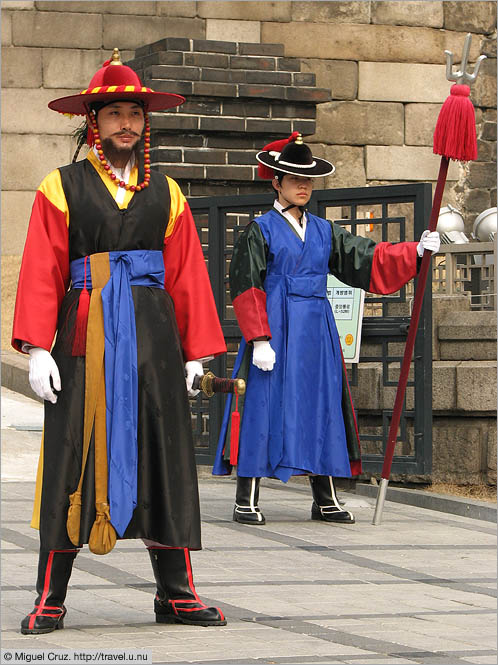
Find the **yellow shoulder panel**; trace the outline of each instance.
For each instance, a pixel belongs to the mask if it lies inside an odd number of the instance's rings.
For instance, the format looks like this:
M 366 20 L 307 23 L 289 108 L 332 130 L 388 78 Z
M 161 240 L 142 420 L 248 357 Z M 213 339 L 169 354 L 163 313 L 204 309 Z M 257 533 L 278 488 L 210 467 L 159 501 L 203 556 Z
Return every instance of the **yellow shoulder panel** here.
M 67 225 L 69 226 L 69 211 L 62 184 L 60 172 L 57 168 L 44 178 L 44 179 L 38 189 L 53 205 L 65 215 Z
M 186 200 L 177 182 L 168 176 L 165 176 L 170 190 L 170 212 L 169 219 L 165 235 L 166 238 L 170 236 L 174 231 L 175 223 L 182 213 L 185 207 Z

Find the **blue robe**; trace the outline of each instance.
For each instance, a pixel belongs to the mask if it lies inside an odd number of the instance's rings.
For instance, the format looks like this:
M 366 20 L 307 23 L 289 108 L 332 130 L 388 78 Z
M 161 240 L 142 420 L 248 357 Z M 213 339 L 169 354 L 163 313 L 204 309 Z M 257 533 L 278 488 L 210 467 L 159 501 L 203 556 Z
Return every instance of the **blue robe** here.
M 331 307 L 327 299 L 326 288 L 332 236 L 329 222 L 309 214 L 304 243 L 285 219 L 274 209 L 256 220 L 269 249 L 264 286 L 269 324 L 272 336 L 271 345 L 276 354 L 276 364 L 271 372 L 263 372 L 250 362 L 239 443 L 237 475 L 251 477 L 276 477 L 286 482 L 292 475 L 315 474 L 347 477 L 351 475 L 342 408 L 343 378 L 342 357 L 339 338 Z M 230 399 L 226 407 L 213 473 L 217 475 L 228 473 L 228 468 L 223 452 L 231 407 Z M 252 347 L 242 340 L 232 376 L 237 376 L 245 353 L 252 353 Z

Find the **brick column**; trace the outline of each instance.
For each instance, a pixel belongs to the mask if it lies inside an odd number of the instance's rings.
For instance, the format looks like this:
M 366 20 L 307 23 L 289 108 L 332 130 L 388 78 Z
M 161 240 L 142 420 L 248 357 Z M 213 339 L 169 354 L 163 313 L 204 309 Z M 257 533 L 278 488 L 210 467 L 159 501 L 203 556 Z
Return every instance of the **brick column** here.
M 314 73 L 302 73 L 299 59 L 285 57 L 283 44 L 254 44 L 178 38 L 167 38 L 137 49 L 134 60 L 126 63 L 135 69 L 145 84 L 156 90 L 184 95 L 188 100 L 181 106 L 168 112 L 151 114 L 152 145 L 151 156 L 153 165 L 177 180 L 187 196 L 241 194 L 268 191 L 268 183 L 257 178 L 255 153 L 270 141 L 286 137 L 297 130 L 305 136 L 315 134 L 316 105 L 330 100 L 330 91 L 316 86 Z

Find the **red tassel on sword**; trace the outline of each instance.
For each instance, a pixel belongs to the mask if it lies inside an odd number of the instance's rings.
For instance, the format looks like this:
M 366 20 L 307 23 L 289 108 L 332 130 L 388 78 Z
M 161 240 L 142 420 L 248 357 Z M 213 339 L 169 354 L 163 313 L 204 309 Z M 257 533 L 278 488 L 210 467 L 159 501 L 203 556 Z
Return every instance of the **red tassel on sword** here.
M 472 75 L 466 72 L 471 40 L 470 32 L 466 37 L 462 55 L 461 70 L 453 73 L 453 54 L 446 50 L 446 76 L 449 81 L 456 81 L 441 109 L 434 133 L 433 152 L 442 156 L 428 229 L 432 233 L 436 228 L 450 159 L 465 161 L 475 160 L 477 156 L 477 147 L 474 108 L 469 98 L 470 87 L 464 83 L 473 83 L 477 77 L 480 65 L 486 56 L 479 56 Z M 373 521 L 374 526 L 380 524 L 391 468 L 415 340 L 431 258 L 431 251 L 425 250 L 420 269 L 404 355 L 395 400 L 381 476 L 381 481 Z

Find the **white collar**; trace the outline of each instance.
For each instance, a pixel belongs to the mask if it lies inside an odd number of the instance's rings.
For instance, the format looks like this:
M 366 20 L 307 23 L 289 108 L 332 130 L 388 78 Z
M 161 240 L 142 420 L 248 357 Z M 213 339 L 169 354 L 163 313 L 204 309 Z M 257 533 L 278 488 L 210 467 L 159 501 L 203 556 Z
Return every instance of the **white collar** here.
M 135 164 L 135 155 L 133 151 L 131 156 L 127 163 L 124 167 L 120 168 L 115 166 L 111 164 L 112 172 L 116 175 L 117 179 L 121 180 L 127 184 L 128 184 L 131 172 Z M 123 202 L 126 193 L 126 189 L 118 186 L 116 194 L 115 199 L 118 204 Z M 97 158 L 99 158 L 96 147 L 94 144 L 93 151 Z
M 295 218 L 289 211 L 283 212 L 284 208 L 276 198 L 274 202 L 274 207 L 292 226 L 296 231 L 300 238 L 304 242 L 307 223 L 307 217 L 305 212 L 303 212 L 302 219 L 302 227 L 299 223 Z

